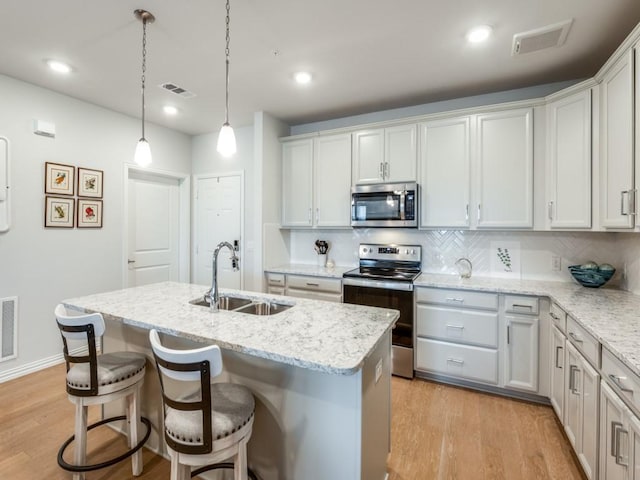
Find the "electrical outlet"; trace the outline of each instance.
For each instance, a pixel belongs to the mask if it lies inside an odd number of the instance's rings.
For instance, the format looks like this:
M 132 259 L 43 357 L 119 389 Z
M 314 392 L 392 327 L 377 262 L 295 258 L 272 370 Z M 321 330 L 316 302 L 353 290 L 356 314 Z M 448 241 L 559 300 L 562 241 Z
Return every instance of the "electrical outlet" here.
M 382 359 L 380 359 L 377 363 L 375 369 L 375 383 L 379 383 L 378 382 L 381 377 L 382 373 Z
M 551 265 L 552 271 L 559 272 L 561 271 L 561 257 L 559 256 L 552 256 L 551 260 Z

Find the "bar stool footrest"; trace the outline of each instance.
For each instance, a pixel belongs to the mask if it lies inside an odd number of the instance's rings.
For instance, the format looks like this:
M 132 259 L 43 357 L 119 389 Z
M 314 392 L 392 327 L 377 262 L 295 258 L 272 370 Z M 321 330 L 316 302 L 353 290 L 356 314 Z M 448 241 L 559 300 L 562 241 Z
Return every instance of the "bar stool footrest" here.
M 60 467 L 66 471 L 75 472 L 87 472 L 96 470 L 111 466 L 131 456 L 139 450 L 145 444 L 149 437 L 151 432 L 151 422 L 145 417 L 140 417 L 141 422 L 145 424 L 147 429 L 146 433 L 142 439 L 138 444 L 126 452 L 114 458 L 101 463 L 89 465 L 73 465 L 66 462 L 63 457 L 65 450 L 75 440 L 75 434 L 65 441 L 59 450 L 57 460 Z M 124 415 L 101 420 L 88 426 L 87 431 L 110 422 L 125 420 L 128 418 Z
M 219 469 L 234 469 L 234 463 L 230 462 L 224 462 L 222 463 L 218 463 L 205 466 L 197 469 L 191 472 L 191 476 L 192 478 L 203 473 L 207 471 Z M 248 467 L 248 478 L 252 480 L 259 480 L 255 473 Z

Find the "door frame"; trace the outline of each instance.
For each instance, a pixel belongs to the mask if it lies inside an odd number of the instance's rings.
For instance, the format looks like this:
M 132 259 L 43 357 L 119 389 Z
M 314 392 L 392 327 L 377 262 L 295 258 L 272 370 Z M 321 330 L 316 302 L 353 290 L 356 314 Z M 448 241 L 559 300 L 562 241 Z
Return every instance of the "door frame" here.
M 124 164 L 123 199 L 123 236 L 122 240 L 123 244 L 123 259 L 122 282 L 123 288 L 127 288 L 128 282 L 128 267 L 126 267 L 128 259 L 128 254 L 129 232 L 128 225 L 129 201 L 128 182 L 130 177 L 130 173 L 147 174 L 158 176 L 178 181 L 179 193 L 179 212 L 178 227 L 179 243 L 178 247 L 179 269 L 179 282 L 190 283 L 190 224 L 191 178 L 190 174 L 174 172 L 151 168 L 144 168 L 129 164 Z
M 199 202 L 199 194 L 198 189 L 200 180 L 213 178 L 239 176 L 241 182 L 240 189 L 240 249 L 241 255 L 239 264 L 240 282 L 240 290 L 244 290 L 245 276 L 245 256 L 246 252 L 245 247 L 245 174 L 244 170 L 226 172 L 198 174 L 193 176 L 194 183 L 193 194 L 194 211 L 193 214 L 193 239 L 194 239 L 192 251 L 193 265 L 193 272 L 197 273 L 197 252 L 199 248 L 198 242 L 199 226 L 198 222 Z

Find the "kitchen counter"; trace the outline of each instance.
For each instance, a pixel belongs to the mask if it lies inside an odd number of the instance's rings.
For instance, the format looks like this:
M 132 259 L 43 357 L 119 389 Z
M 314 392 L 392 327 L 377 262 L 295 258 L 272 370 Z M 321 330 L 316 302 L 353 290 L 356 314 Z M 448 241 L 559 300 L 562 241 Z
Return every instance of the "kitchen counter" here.
M 272 300 L 295 305 L 289 309 L 274 315 L 262 316 L 225 311 L 211 313 L 207 307 L 192 305 L 189 301 L 199 298 L 208 290 L 206 286 L 168 282 L 87 296 L 63 301 L 71 309 L 102 313 L 109 318 L 146 329 L 155 328 L 162 332 L 200 342 L 217 344 L 222 348 L 299 367 L 335 374 L 352 374 L 360 369 L 365 359 L 376 346 L 385 333 L 389 332 L 399 316 L 398 311 L 355 305 L 334 303 L 225 289 L 220 289 L 220 294 L 228 294 L 261 300 Z
M 640 376 L 640 296 L 624 291 L 611 288 L 586 288 L 576 283 L 506 279 L 482 277 L 472 277 L 468 279 L 462 279 L 454 275 L 432 274 L 422 273 L 414 282 L 415 287 L 433 287 L 540 296 L 548 297 L 574 318 L 620 360 Z
M 288 264 L 279 266 L 267 268 L 264 272 L 298 275 L 303 275 L 332 278 L 342 278 L 343 274 L 344 273 L 357 267 L 355 266 L 337 266 L 330 268 L 307 264 Z
M 73 310 L 103 313 L 107 324 L 102 346 L 104 353 L 124 350 L 142 352 L 148 357 L 141 411 L 155 425 L 146 446 L 162 454 L 167 452 L 162 433 L 163 413 L 160 387 L 148 338 L 149 329 L 158 328 L 165 346 L 178 349 L 198 348 L 205 344 L 217 344 L 222 349 L 223 371 L 214 381 L 229 381 L 247 386 L 255 394 L 256 410 L 252 436 L 248 446 L 248 464 L 262 480 L 328 479 L 337 480 L 384 480 L 386 476 L 386 459 L 390 449 L 391 345 L 391 329 L 399 315 L 398 311 L 377 308 L 222 289 L 220 293 L 293 304 L 292 308 L 270 316 L 260 316 L 227 311 L 210 312 L 208 308 L 189 304 L 192 300 L 202 298 L 207 286 L 166 282 L 65 300 L 64 304 Z M 123 411 L 120 405 L 105 407 L 104 416 L 122 415 Z M 205 478 L 220 478 L 212 472 L 203 474 Z

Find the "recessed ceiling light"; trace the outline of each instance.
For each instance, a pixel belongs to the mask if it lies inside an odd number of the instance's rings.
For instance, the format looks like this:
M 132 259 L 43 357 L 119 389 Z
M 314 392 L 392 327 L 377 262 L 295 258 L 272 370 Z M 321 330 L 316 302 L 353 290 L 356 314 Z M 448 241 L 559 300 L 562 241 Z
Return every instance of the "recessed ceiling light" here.
M 302 85 L 307 84 L 311 82 L 312 78 L 311 74 L 307 72 L 297 72 L 294 76 L 295 80 L 297 83 Z
M 67 64 L 63 62 L 55 60 L 46 60 L 46 62 L 50 69 L 58 73 L 67 74 L 71 72 L 72 68 Z
M 492 28 L 487 25 L 481 25 L 471 29 L 466 36 L 468 42 L 473 43 L 481 43 L 487 40 L 492 32 Z
M 166 115 L 170 115 L 172 116 L 177 114 L 178 113 L 178 109 L 176 107 L 168 105 L 163 106 L 163 110 Z

